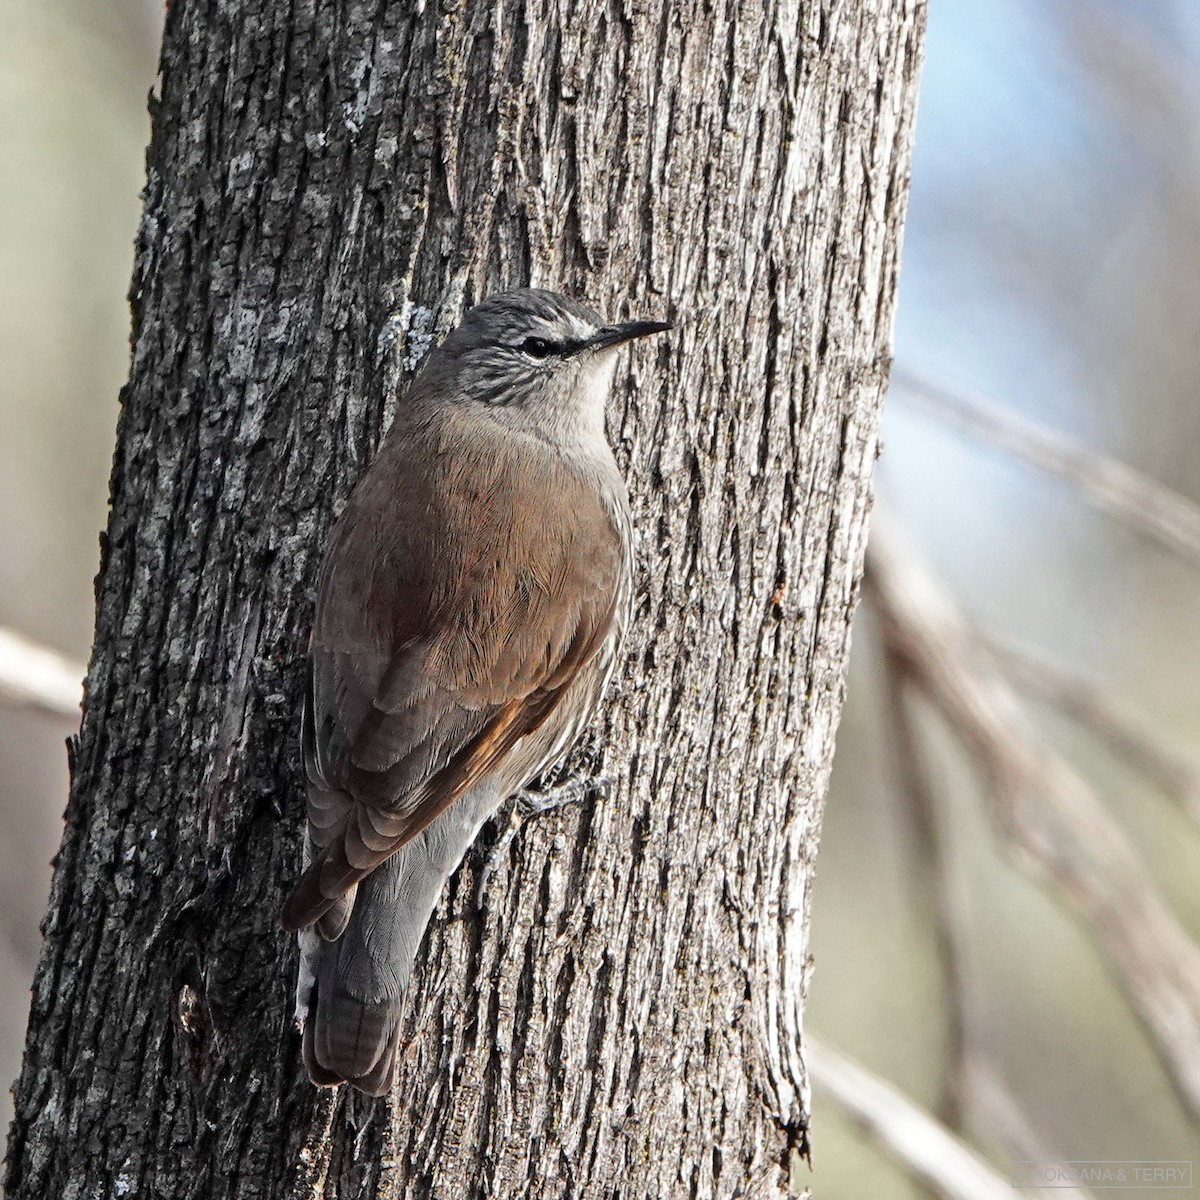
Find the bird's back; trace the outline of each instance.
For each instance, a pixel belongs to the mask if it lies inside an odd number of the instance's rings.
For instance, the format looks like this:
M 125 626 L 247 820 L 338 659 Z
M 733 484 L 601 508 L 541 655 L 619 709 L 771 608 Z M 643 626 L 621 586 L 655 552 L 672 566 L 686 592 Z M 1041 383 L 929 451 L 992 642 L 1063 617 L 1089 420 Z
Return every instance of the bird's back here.
M 562 754 L 589 719 L 611 674 L 626 620 L 630 588 L 625 491 L 611 459 L 582 467 L 524 429 L 503 427 L 484 439 L 459 410 L 414 410 L 394 429 L 336 525 L 324 567 L 310 655 L 311 674 L 305 740 L 309 790 L 309 867 L 284 912 L 293 926 L 318 925 L 305 935 L 300 1008 L 312 1008 L 306 987 L 318 993 L 304 1043 L 311 1076 L 323 1083 L 347 1077 L 368 1092 L 387 1086 L 399 1035 L 399 1000 L 426 923 L 443 885 L 495 805 Z

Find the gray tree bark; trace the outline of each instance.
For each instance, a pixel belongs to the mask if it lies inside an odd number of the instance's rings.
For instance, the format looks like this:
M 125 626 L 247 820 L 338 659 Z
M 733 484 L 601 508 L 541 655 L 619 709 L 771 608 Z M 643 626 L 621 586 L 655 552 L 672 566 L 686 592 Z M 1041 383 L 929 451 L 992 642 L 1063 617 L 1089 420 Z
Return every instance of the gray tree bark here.
M 97 591 L 97 630 L 63 840 L 54 878 L 7 1161 L 8 1198 L 159 1197 L 737 1197 L 778 1193 L 807 1136 L 808 1102 L 800 1043 L 814 859 L 860 574 L 890 336 L 923 22 L 923 0 L 733 0 L 704 4 L 447 0 L 413 5 L 355 0 L 175 0 L 169 7 L 132 292 L 134 330 Z M 584 295 L 608 315 L 674 316 L 677 332 L 637 351 L 617 386 L 610 431 L 628 472 L 640 539 L 638 612 L 600 750 L 576 759 L 613 787 L 524 828 L 475 907 L 471 861 L 452 884 L 427 937 L 401 1081 L 388 1102 L 313 1089 L 303 1076 L 291 1014 L 296 952 L 275 916 L 297 864 L 302 808 L 296 746 L 305 643 L 323 534 L 380 437 L 391 392 L 468 303 L 493 289 L 532 281 Z

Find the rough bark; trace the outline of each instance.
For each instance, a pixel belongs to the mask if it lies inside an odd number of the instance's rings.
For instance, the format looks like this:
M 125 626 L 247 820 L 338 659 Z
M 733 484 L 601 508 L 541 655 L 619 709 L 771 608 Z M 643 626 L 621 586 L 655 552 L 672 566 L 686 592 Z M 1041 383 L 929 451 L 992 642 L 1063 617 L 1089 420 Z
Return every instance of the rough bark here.
M 8 1197 L 715 1197 L 773 1194 L 807 1136 L 807 1089 L 800 1047 L 813 864 L 860 573 L 906 192 L 924 0 L 696 4 L 447 0 L 436 3 L 174 0 L 168 14 L 133 287 L 134 332 L 97 593 L 96 641 L 9 1145 Z M 575 291 L 611 315 L 675 316 L 679 329 L 620 374 L 609 425 L 630 482 L 640 536 L 639 610 L 597 762 L 612 789 L 524 828 L 475 909 L 470 862 L 452 884 L 427 938 L 402 1080 L 389 1102 L 315 1090 L 304 1080 L 290 1014 L 296 948 L 275 924 L 281 893 L 296 868 L 302 809 L 296 747 L 304 649 L 322 535 L 381 435 L 389 392 L 473 297 L 528 281 Z

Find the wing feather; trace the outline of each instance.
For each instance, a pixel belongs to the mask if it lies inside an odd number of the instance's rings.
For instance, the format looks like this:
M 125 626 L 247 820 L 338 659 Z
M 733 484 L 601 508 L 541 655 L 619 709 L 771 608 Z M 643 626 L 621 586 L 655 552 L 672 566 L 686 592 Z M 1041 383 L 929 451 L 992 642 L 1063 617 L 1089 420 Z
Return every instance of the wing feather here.
M 303 738 L 309 789 L 309 839 L 315 855 L 283 908 L 282 920 L 288 928 L 305 928 L 340 904 L 342 896 L 474 786 L 498 770 L 517 744 L 540 728 L 612 632 L 619 595 L 627 594 L 627 560 L 612 519 L 592 487 L 570 475 L 544 447 L 522 447 L 525 458 L 517 462 L 493 452 L 471 458 L 468 445 L 457 445 L 445 454 L 418 453 L 401 438 L 389 443 L 391 460 L 368 472 L 336 529 L 325 562 L 311 649 Z M 560 500 L 558 511 L 536 513 L 529 494 L 541 471 L 541 486 Z

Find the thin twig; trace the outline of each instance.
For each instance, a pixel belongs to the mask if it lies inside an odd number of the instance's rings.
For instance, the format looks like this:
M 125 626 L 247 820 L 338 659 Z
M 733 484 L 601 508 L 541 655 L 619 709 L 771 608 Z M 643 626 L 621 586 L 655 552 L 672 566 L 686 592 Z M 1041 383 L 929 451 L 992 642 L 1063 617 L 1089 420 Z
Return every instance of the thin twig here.
M 53 651 L 34 643 L 7 629 L 0 628 L 0 700 L 41 709 L 50 713 L 78 719 L 85 669 Z
M 815 1090 L 832 1100 L 890 1156 L 944 1200 L 1014 1200 L 1014 1196 L 1039 1196 L 1037 1192 L 1014 1193 L 1013 1186 L 933 1117 L 896 1088 L 861 1067 L 811 1034 L 805 1034 L 806 1059 Z
M 1020 691 L 1050 703 L 1072 721 L 1094 734 L 1107 750 L 1149 780 L 1164 795 L 1178 804 L 1193 822 L 1200 825 L 1200 761 L 1166 739 L 1145 720 L 1115 704 L 1106 690 L 1097 684 L 1064 671 L 1041 656 L 994 637 L 979 634 L 980 642 L 996 660 L 1003 673 Z
M 978 1014 L 978 981 L 973 977 L 968 962 L 970 939 L 961 907 L 954 902 L 948 859 L 953 852 L 938 821 L 933 792 L 913 709 L 913 689 L 901 662 L 885 652 L 885 686 L 884 711 L 895 768 L 896 789 L 913 833 L 906 848 L 910 866 L 910 884 L 933 927 L 947 1010 L 947 1058 L 937 1116 L 952 1132 L 963 1132 L 967 1098 L 964 1093 L 965 1064 Z
M 977 1127 L 989 1131 L 1003 1143 L 1014 1162 L 1051 1164 L 1062 1160 L 1062 1156 L 1052 1153 L 1043 1141 L 1043 1135 L 1033 1127 L 1028 1116 L 1013 1096 L 1004 1079 L 981 1055 L 973 1055 L 967 1060 L 965 1085 L 971 1097 L 973 1118 Z M 1071 1200 L 1088 1200 L 1090 1193 L 1081 1188 L 1071 1188 Z M 1052 1200 L 1061 1200 L 1061 1189 L 1053 1189 Z
M 871 592 L 887 646 L 904 660 L 909 674 L 975 756 L 986 775 L 998 825 L 1007 842 L 1048 875 L 1082 915 L 1131 1002 L 1185 1107 L 1200 1119 L 1200 952 L 1158 893 L 1124 835 L 1086 781 L 1062 759 L 1032 738 L 1013 690 L 972 653 L 973 640 L 954 602 L 878 512 L 873 520 L 869 557 Z
M 977 439 L 1010 452 L 1078 489 L 1093 505 L 1117 517 L 1193 563 L 1200 566 L 1200 507 L 1153 479 L 1123 463 L 1081 447 L 1068 438 L 987 399 L 937 381 L 910 369 L 896 368 L 891 378 L 897 396 Z

